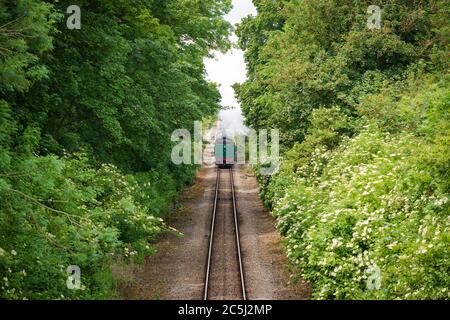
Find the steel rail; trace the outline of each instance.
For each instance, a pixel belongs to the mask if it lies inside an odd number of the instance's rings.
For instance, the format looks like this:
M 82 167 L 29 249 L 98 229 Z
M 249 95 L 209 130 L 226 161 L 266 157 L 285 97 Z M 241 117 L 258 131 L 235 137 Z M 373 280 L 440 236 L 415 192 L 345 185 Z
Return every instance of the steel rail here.
M 211 267 L 212 253 L 214 234 L 216 215 L 218 199 L 219 186 L 220 178 L 220 169 L 217 169 L 217 175 L 216 180 L 214 200 L 212 212 L 211 228 L 210 230 L 209 243 L 207 260 L 206 269 L 205 281 L 204 292 L 204 297 L 203 295 L 204 300 L 208 300 L 208 292 L 210 275 Z
M 233 170 L 234 169 L 230 168 L 230 176 L 232 193 L 233 209 L 234 220 L 236 239 L 238 259 L 240 273 L 241 287 L 243 300 L 247 300 L 246 293 L 246 288 L 245 283 L 243 263 L 241 251 L 240 235 L 239 230 L 239 223 L 236 202 L 235 190 L 234 185 Z
M 215 233 L 215 226 L 219 193 L 220 183 L 220 169 L 217 169 L 217 176 L 216 180 L 214 200 L 212 212 L 211 225 L 211 229 L 209 237 L 209 241 L 208 254 L 207 258 L 205 279 L 203 300 L 208 300 L 211 269 L 211 264 L 213 252 L 213 245 Z M 239 274 L 241 287 L 241 291 L 243 300 L 247 300 L 245 281 L 240 239 L 238 213 L 236 203 L 235 187 L 234 186 L 233 170 L 230 167 L 229 171 L 230 177 L 232 198 L 233 210 L 233 214 L 235 230 L 235 237 L 237 249 L 237 255 L 239 267 Z

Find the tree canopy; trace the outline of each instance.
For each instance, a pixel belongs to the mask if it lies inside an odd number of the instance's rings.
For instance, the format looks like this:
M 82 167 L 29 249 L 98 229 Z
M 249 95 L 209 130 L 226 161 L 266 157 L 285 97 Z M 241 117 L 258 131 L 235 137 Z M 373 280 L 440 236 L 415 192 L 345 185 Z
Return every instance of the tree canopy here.
M 227 38 L 232 26 L 222 18 L 231 8 L 231 0 L 79 0 L 76 4 L 81 10 L 81 29 L 68 29 L 67 22 L 71 15 L 67 10 L 74 1 L 58 0 L 19 0 L 0 2 L 0 276 L 0 298 L 81 298 L 112 297 L 114 288 L 111 273 L 111 255 L 140 259 L 151 250 L 151 241 L 160 232 L 167 229 L 161 218 L 171 210 L 171 203 L 179 190 L 192 178 L 195 171 L 194 166 L 174 166 L 171 161 L 171 133 L 176 129 L 192 129 L 196 120 L 215 116 L 219 109 L 220 95 L 216 85 L 206 80 L 203 60 L 213 50 L 227 50 L 230 46 Z M 66 288 L 67 274 L 65 268 L 70 265 L 79 265 L 83 273 L 83 290 L 71 291 Z
M 296 0 L 286 1 L 254 0 L 259 15 L 245 19 L 238 29 L 241 47 L 245 50 L 250 80 L 235 87 L 248 125 L 256 129 L 279 128 L 283 152 L 281 167 L 272 177 L 259 176 L 262 199 L 277 219 L 278 229 L 285 238 L 286 252 L 297 274 L 312 283 L 314 299 L 448 299 L 450 287 L 448 246 L 449 242 L 450 169 L 449 86 L 448 70 L 449 8 L 447 1 L 378 1 Z M 381 29 L 368 28 L 368 5 L 377 5 L 381 10 Z

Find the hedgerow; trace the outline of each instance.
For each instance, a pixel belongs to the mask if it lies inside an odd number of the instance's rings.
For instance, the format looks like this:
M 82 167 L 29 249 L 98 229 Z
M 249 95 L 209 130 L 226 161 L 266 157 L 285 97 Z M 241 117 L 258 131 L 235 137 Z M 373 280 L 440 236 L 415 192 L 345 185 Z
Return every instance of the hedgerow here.
M 161 232 L 169 229 L 154 210 L 155 204 L 149 199 L 145 200 L 144 190 L 150 189 L 151 180 L 141 186 L 132 175 L 124 175 L 115 166 L 103 164 L 99 169 L 92 168 L 86 156 L 78 155 L 65 158 L 58 158 L 54 156 L 28 158 L 14 165 L 14 172 L 0 178 L 0 205 L 2 209 L 0 216 L 0 275 L 1 298 L 11 299 L 86 298 L 106 298 L 114 295 L 114 285 L 110 268 L 113 261 L 119 258 L 138 260 L 152 252 L 152 240 Z M 82 272 L 82 290 L 68 290 L 66 285 L 67 275 L 66 268 L 71 265 L 78 265 Z
M 383 11 L 380 29 L 368 29 L 368 4 L 364 1 L 345 2 L 333 0 L 257 0 L 258 16 L 246 18 L 237 31 L 249 68 L 249 80 L 236 87 L 247 124 L 254 128 L 275 128 L 280 130 L 281 165 L 273 176 L 262 176 L 256 171 L 260 185 L 261 198 L 277 219 L 277 228 L 284 237 L 286 252 L 293 266 L 295 278 L 302 277 L 310 281 L 315 299 L 448 299 L 450 295 L 450 258 L 449 254 L 450 218 L 450 90 L 448 72 L 448 5 L 443 1 L 430 2 L 414 1 L 379 1 L 375 4 Z
M 172 132 L 177 129 L 193 130 L 195 121 L 216 115 L 220 107 L 220 94 L 217 86 L 206 80 L 203 60 L 211 50 L 226 50 L 230 45 L 227 39 L 231 26 L 222 17 L 231 8 L 228 0 L 202 1 L 201 6 L 184 1 L 76 1 L 17 0 L 0 2 L 0 299 L 109 299 L 117 296 L 115 279 L 111 269 L 114 264 L 131 261 L 143 262 L 145 256 L 154 252 L 152 243 L 161 232 L 172 231 L 163 221 L 172 210 L 177 196 L 195 174 L 197 166 L 176 166 L 171 162 Z M 68 267 L 77 266 L 81 272 L 81 289 L 66 283 L 69 279 Z M 79 28 L 68 28 L 69 23 L 74 17 L 66 11 L 74 5 L 78 6 L 81 12 Z
M 330 149 L 326 142 L 330 135 L 313 134 L 291 152 L 279 172 L 262 189 L 261 195 L 274 206 L 273 214 L 277 217 L 277 228 L 285 237 L 287 255 L 301 271 L 301 275 L 313 284 L 315 297 L 321 299 L 449 299 L 450 269 L 450 258 L 448 250 L 450 243 L 450 208 L 449 185 L 450 178 L 448 145 L 450 137 L 449 118 L 449 81 L 428 84 L 417 93 L 405 97 L 389 106 L 398 110 L 407 106 L 409 111 L 387 126 L 384 115 L 379 118 L 362 116 L 359 132 L 352 137 L 343 136 L 339 145 Z M 380 268 L 380 290 L 369 290 L 367 282 L 375 267 Z M 337 119 L 334 110 L 318 110 L 312 114 L 328 114 L 333 133 L 333 121 Z M 301 155 L 310 148 L 310 140 L 321 141 L 306 159 Z M 414 125 L 414 133 L 402 129 Z M 392 117 L 392 113 L 387 112 L 387 116 Z M 374 102 L 376 97 L 370 97 Z

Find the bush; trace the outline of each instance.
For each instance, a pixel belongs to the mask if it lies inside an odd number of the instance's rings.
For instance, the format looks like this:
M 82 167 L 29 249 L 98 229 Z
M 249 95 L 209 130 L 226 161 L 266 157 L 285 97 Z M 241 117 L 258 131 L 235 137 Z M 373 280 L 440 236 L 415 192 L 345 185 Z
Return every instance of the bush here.
M 318 141 L 314 132 L 301 144 L 294 148 L 280 171 L 265 188 L 263 195 L 275 206 L 274 213 L 278 220 L 278 228 L 285 237 L 287 253 L 292 262 L 302 270 L 302 276 L 313 284 L 315 297 L 321 299 L 449 299 L 450 275 L 450 257 L 448 251 L 450 245 L 449 200 L 450 163 L 449 144 L 450 132 L 448 79 L 439 82 L 422 80 L 422 87 L 419 91 L 417 81 L 399 101 L 391 103 L 391 108 L 399 108 L 398 117 L 388 122 L 383 114 L 377 117 L 363 113 L 371 107 L 362 105 L 359 132 L 353 137 L 343 136 L 338 147 L 330 148 L 325 139 L 315 145 L 315 149 L 306 158 L 302 152 L 311 146 L 311 141 Z M 379 290 L 369 290 L 367 283 L 375 267 L 380 269 L 381 285 Z M 377 97 L 383 97 L 384 92 L 378 96 L 372 96 L 367 100 L 376 108 Z M 287 180 L 296 182 L 290 187 Z M 391 118 L 393 113 L 385 112 Z
M 114 295 L 114 282 L 112 278 L 110 267 L 113 260 L 120 256 L 127 259 L 142 260 L 145 254 L 152 253 L 151 241 L 161 232 L 168 229 L 153 209 L 155 204 L 150 195 L 144 195 L 146 189 L 153 184 L 153 180 L 126 176 L 113 166 L 104 164 L 97 170 L 89 164 L 89 160 L 84 154 L 60 159 L 54 156 L 28 158 L 16 164 L 14 173 L 0 177 L 0 264 L 1 284 L 0 298 L 9 299 L 106 298 Z M 79 291 L 68 290 L 66 286 L 67 273 L 66 268 L 70 265 L 77 265 L 81 268 L 83 289 Z M 174 195 L 174 190 L 169 190 L 164 200 L 171 201 Z

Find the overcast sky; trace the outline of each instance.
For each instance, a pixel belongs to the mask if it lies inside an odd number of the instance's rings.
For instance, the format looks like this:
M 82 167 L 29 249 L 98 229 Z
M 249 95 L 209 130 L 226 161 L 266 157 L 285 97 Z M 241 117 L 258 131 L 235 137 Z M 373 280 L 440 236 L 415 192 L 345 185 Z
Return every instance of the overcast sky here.
M 222 106 L 229 106 L 237 108 L 236 110 L 222 111 L 220 115 L 227 130 L 243 131 L 242 116 L 239 108 L 239 104 L 234 95 L 235 95 L 232 85 L 235 83 L 243 83 L 246 79 L 246 67 L 242 50 L 233 49 L 225 54 L 218 52 L 214 53 L 215 59 L 206 59 L 205 64 L 208 79 L 219 84 L 222 97 Z M 240 21 L 249 14 L 256 15 L 256 10 L 251 0 L 233 0 L 233 10 L 224 18 L 234 25 Z M 235 35 L 230 38 L 235 42 L 237 39 Z

